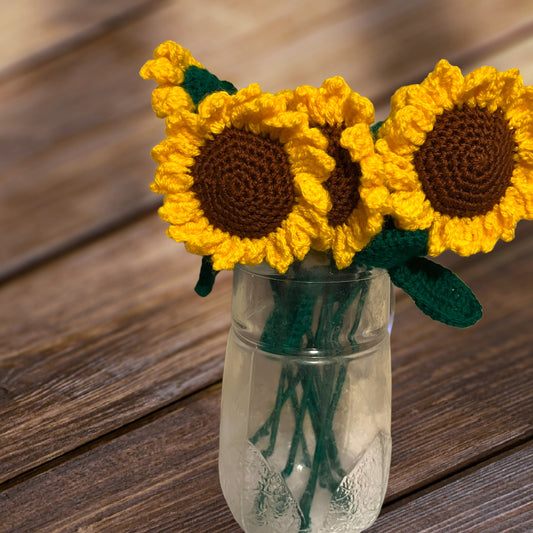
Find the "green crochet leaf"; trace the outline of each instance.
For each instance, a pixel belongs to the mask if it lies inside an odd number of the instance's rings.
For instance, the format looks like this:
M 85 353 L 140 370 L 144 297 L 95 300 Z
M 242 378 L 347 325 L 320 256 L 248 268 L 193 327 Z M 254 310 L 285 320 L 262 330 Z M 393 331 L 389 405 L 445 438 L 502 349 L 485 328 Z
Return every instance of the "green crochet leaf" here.
M 416 257 L 403 264 L 389 270 L 392 282 L 406 292 L 423 312 L 432 318 L 448 325 L 464 328 L 474 324 L 482 317 L 482 307 L 470 289 L 452 272 L 448 269 L 423 257 Z
M 203 297 L 207 296 L 211 292 L 215 282 L 215 279 L 219 271 L 215 271 L 212 266 L 213 264 L 211 256 L 204 256 L 202 259 L 202 264 L 198 281 L 196 285 L 194 290 L 198 295 Z
M 372 239 L 368 246 L 355 256 L 355 261 L 361 263 L 379 268 L 390 269 L 403 264 L 414 257 L 423 256 L 427 255 L 427 250 L 428 230 L 405 231 L 392 227 L 385 226 L 381 232 Z
M 220 91 L 224 91 L 230 94 L 233 94 L 237 92 L 236 86 L 227 81 L 223 81 L 205 69 L 191 65 L 185 72 L 182 86 L 190 95 L 195 105 L 197 105 L 209 94 Z

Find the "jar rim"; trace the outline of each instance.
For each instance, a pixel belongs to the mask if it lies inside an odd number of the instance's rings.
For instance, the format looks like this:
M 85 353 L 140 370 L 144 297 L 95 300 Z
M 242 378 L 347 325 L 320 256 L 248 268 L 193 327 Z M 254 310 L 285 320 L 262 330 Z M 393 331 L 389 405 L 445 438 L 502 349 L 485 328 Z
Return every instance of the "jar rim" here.
M 304 260 L 293 263 L 286 272 L 282 274 L 271 267 L 265 262 L 254 266 L 239 264 L 235 265 L 235 269 L 254 276 L 275 281 L 288 281 L 300 283 L 351 283 L 359 281 L 366 281 L 378 278 L 389 273 L 384 269 L 367 265 L 360 263 L 356 263 L 345 269 L 340 270 L 336 268 L 333 262 L 328 263 L 312 261 L 308 256 Z M 309 277 L 310 273 L 314 276 Z

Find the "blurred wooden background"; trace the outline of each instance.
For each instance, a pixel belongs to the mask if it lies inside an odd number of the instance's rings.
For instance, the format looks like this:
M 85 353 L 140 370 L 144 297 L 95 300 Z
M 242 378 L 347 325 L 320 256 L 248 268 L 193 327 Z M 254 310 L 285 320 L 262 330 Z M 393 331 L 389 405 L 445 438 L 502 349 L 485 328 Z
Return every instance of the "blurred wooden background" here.
M 219 388 L 229 316 L 231 274 L 222 274 L 212 295 L 203 301 L 192 293 L 201 261 L 167 238 L 155 210 L 162 200 L 148 190 L 155 167 L 148 152 L 164 135 L 164 123 L 154 116 L 149 104 L 153 83 L 141 80 L 137 73 L 159 43 L 170 38 L 185 46 L 212 72 L 242 88 L 253 81 L 272 91 L 304 84 L 317 85 L 336 73 L 375 104 L 377 120 L 387 117 L 389 96 L 401 85 L 420 81 L 443 56 L 467 72 L 486 63 L 501 69 L 519 67 L 526 83 L 533 85 L 533 4 L 526 0 L 292 0 L 96 0 L 19 0 L 1 3 L 0 18 L 0 532 L 233 532 L 238 530 L 223 502 L 216 474 Z M 521 223 L 516 241 L 483 258 L 442 257 L 471 285 L 486 309 L 481 325 L 462 332 L 429 321 L 400 293 L 393 339 L 393 463 L 386 507 L 372 531 L 496 532 L 533 530 L 531 469 L 532 407 L 531 261 L 533 234 L 527 223 Z

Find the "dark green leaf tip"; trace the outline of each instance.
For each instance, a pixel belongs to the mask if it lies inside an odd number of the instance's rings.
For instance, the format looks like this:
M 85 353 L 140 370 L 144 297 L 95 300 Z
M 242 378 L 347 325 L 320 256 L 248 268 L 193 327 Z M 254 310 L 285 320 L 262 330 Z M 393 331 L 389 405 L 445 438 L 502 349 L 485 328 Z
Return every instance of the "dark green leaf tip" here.
M 191 97 L 195 105 L 198 105 L 206 96 L 215 92 L 222 91 L 232 94 L 237 92 L 236 86 L 227 81 L 223 81 L 205 69 L 197 67 L 193 65 L 188 68 L 185 72 L 182 86 L 188 93 Z

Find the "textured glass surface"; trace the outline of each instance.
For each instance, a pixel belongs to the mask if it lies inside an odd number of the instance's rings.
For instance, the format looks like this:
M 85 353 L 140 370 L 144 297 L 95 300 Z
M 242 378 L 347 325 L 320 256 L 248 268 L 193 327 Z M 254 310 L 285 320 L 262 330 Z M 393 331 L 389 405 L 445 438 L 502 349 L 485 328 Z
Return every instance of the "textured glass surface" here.
M 223 382 L 219 467 L 222 489 L 231 511 L 245 532 L 315 533 L 356 532 L 368 528 L 379 514 L 386 488 L 390 462 L 390 282 L 385 272 L 359 270 L 337 282 L 330 272 L 313 272 L 313 278 L 300 285 L 297 277 L 290 279 L 248 269 L 236 270 L 233 303 L 233 325 L 229 335 Z

